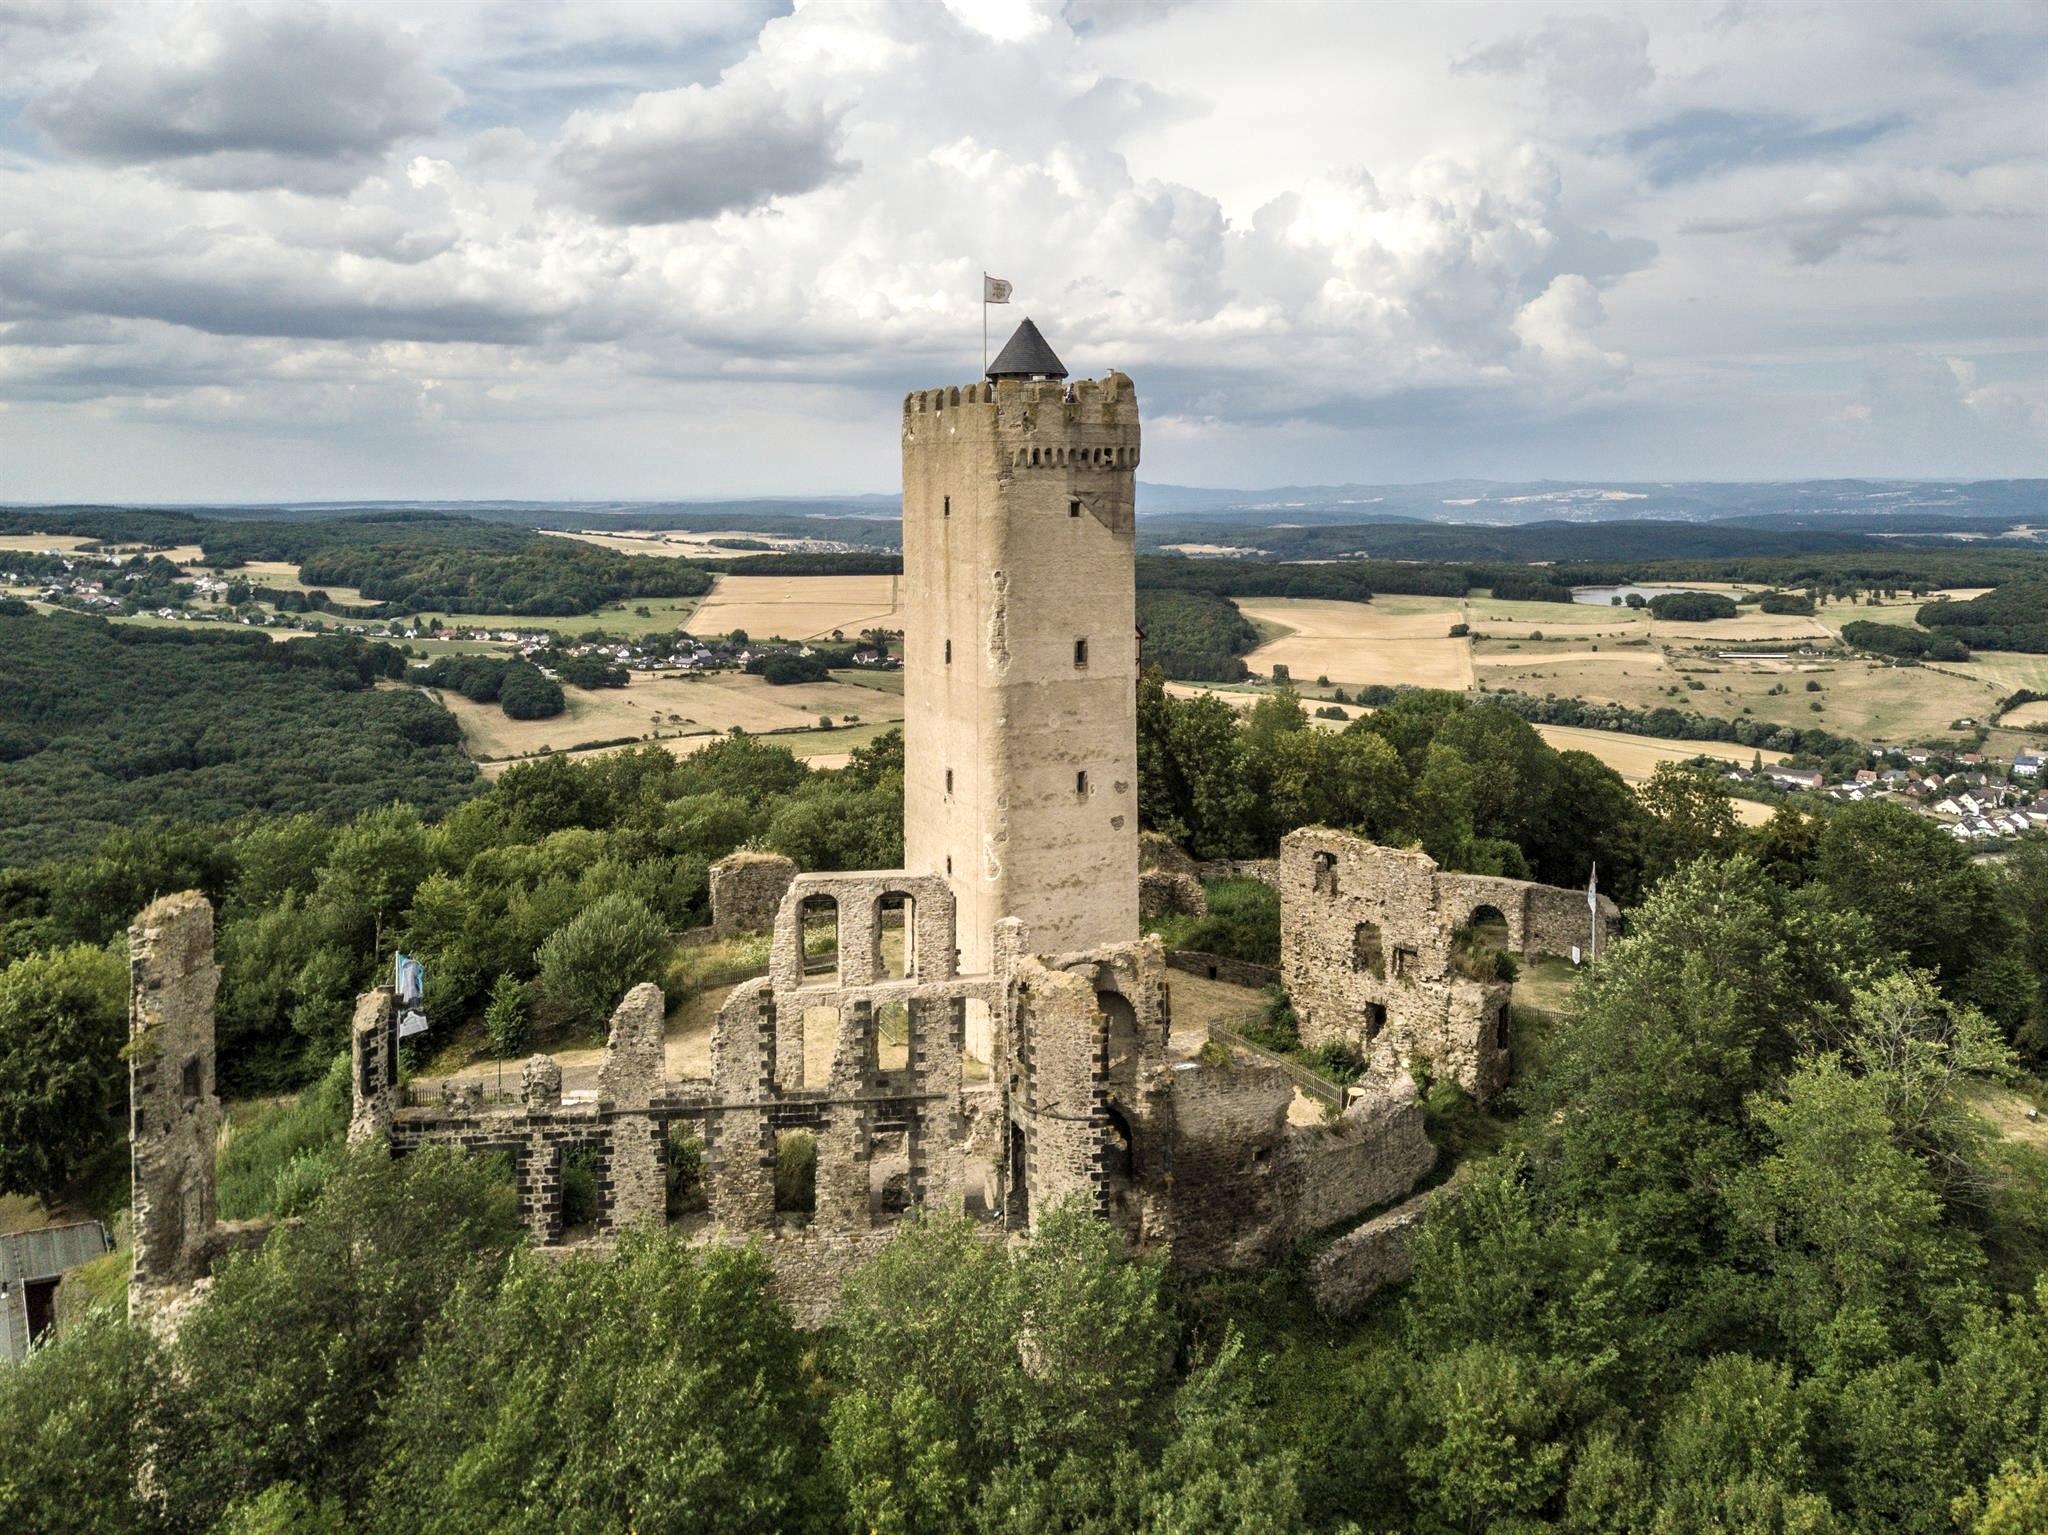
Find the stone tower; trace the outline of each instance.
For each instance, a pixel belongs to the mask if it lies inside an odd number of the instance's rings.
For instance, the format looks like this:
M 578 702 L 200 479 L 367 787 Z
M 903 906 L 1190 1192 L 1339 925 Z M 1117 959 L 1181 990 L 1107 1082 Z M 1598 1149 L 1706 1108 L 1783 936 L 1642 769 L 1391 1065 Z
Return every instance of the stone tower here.
M 1135 697 L 1134 487 L 1140 440 L 1135 388 L 1124 374 L 1069 383 L 1058 359 L 1028 318 L 989 369 L 985 383 L 910 394 L 903 413 L 903 536 L 906 596 L 906 868 L 948 878 L 957 899 L 962 971 L 979 974 L 991 964 L 991 927 L 1004 917 L 1021 919 L 1030 951 L 1061 954 L 1138 937 Z M 970 1021 L 969 1048 L 986 1056 L 986 1040 Z

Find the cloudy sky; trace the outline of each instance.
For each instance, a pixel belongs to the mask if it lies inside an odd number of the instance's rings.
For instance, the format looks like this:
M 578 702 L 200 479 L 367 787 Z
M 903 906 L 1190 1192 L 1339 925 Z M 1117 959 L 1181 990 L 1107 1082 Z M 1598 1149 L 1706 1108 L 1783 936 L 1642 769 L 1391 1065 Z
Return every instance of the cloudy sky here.
M 1076 372 L 1129 371 L 1141 390 L 1149 481 L 1217 485 L 1490 477 L 1665 478 L 2048 475 L 2048 4 L 1682 0 L 1643 5 L 1285 3 L 1269 0 L 882 0 L 362 4 L 0 0 L 0 500 L 681 497 L 895 490 L 901 393 L 979 374 L 981 270 L 1012 279 L 1018 303 L 990 311 L 997 336 L 1028 312 Z

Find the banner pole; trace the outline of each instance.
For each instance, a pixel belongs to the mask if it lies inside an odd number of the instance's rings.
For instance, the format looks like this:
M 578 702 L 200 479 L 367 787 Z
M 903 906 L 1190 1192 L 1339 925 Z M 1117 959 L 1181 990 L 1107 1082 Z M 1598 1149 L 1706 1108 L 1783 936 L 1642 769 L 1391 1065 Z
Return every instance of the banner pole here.
M 987 309 L 987 275 L 984 269 L 982 273 L 983 300 L 981 306 L 983 337 L 983 374 L 986 375 L 988 364 Z

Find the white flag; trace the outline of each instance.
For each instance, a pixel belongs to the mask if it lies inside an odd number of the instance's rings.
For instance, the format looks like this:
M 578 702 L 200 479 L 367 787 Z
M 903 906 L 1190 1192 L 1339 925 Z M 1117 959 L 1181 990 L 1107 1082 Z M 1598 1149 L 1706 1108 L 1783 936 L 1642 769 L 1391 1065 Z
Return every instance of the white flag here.
M 1006 304 L 1011 301 L 1012 285 L 1008 280 L 984 275 L 984 304 Z
M 1589 910 L 1598 915 L 1597 894 L 1597 864 L 1594 864 L 1589 874 L 1589 883 L 1587 889 L 1587 897 Z

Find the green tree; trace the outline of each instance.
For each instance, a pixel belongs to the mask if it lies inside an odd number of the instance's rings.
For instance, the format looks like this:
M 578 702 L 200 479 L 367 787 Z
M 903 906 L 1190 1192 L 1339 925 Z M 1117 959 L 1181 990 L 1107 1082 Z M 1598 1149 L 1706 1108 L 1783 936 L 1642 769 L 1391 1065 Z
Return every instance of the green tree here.
M 1421 1422 L 1406 1455 L 1419 1517 L 1415 1528 L 1433 1535 L 1475 1535 L 1483 1530 L 1541 1529 L 1535 1518 L 1564 1487 L 1566 1449 L 1552 1433 L 1559 1405 L 1540 1368 L 1517 1354 L 1488 1344 L 1474 1344 L 1435 1359 L 1421 1369 L 1414 1392 Z
M 543 994 L 573 1027 L 600 1025 L 625 993 L 640 982 L 659 980 L 672 945 L 665 927 L 645 903 L 618 891 L 593 902 L 541 944 L 535 953 Z
M 1724 856 L 1734 850 L 1740 839 L 1731 799 L 1716 773 L 1710 768 L 1665 762 L 1656 765 L 1651 778 L 1639 793 L 1651 816 L 1646 850 L 1652 878 L 1661 878 L 1677 868 L 1698 858 Z
M 142 1535 L 162 1529 L 161 1510 L 147 1480 L 153 1429 L 159 1420 L 166 1381 L 165 1362 L 150 1332 L 117 1314 L 102 1311 L 64 1329 L 18 1364 L 0 1367 L 0 1470 L 0 1526 L 14 1535 Z
M 53 1198 L 87 1160 L 105 1149 L 121 1121 L 127 1078 L 120 1054 L 126 1037 L 127 974 L 123 961 L 102 950 L 81 945 L 28 956 L 0 969 L 0 1188 Z
M 400 1363 L 418 1354 L 444 1304 L 466 1286 L 493 1283 L 519 1230 L 514 1192 L 492 1159 L 468 1159 L 456 1151 L 430 1147 L 395 1162 L 380 1145 L 351 1152 L 337 1162 L 316 1202 L 297 1222 L 278 1226 L 260 1250 L 217 1265 L 211 1297 L 185 1321 L 175 1346 L 176 1398 L 164 1422 L 155 1472 L 171 1504 L 197 1523 L 218 1518 L 237 1500 L 255 1497 L 277 1481 L 295 1481 L 311 1499 L 358 1503 L 381 1459 L 374 1423 Z
M 403 1528 L 432 1532 L 587 1531 L 602 1535 L 710 1530 L 771 1532 L 804 1527 L 813 1508 L 819 1432 L 804 1339 L 769 1290 L 769 1265 L 756 1249 L 692 1249 L 663 1232 L 628 1236 L 615 1258 L 516 1259 L 501 1288 L 463 1293 L 396 1391 L 386 1430 L 389 1457 L 378 1472 L 377 1504 L 403 1511 Z

